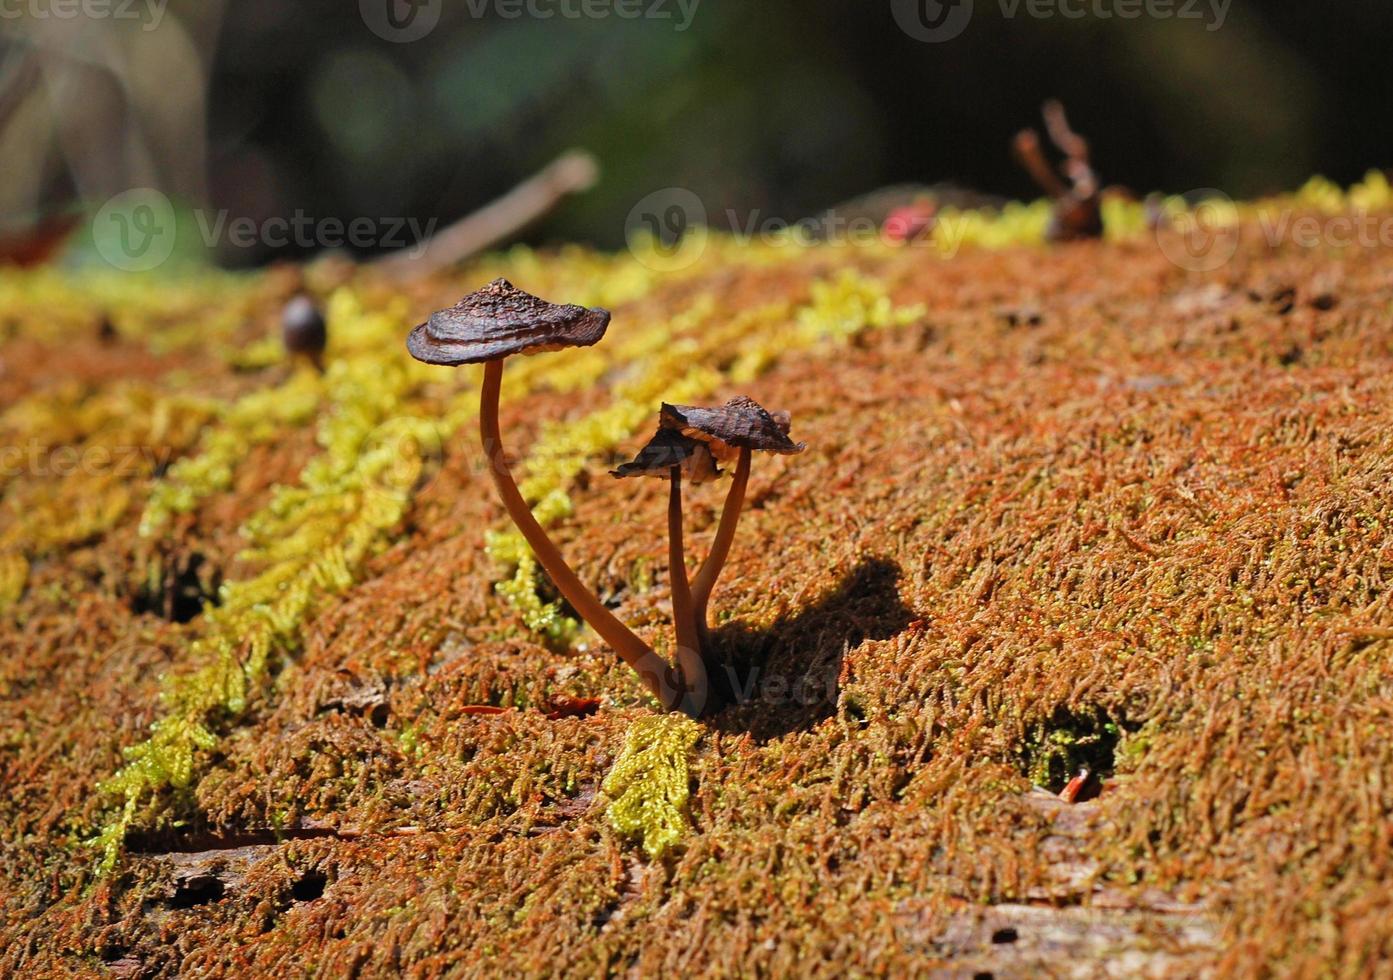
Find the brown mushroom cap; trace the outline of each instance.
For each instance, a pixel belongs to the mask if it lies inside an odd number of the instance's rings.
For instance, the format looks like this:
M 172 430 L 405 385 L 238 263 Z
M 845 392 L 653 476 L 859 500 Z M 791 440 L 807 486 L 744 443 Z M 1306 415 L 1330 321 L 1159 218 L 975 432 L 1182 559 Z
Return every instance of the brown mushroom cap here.
M 801 453 L 807 444 L 792 442 L 787 435 L 792 420 L 786 412 L 770 413 L 753 400 L 745 396 L 737 396 L 718 409 L 663 404 L 660 417 L 662 426 L 707 444 L 716 459 L 726 460 L 736 455 L 738 450 L 745 449 L 789 455 Z
M 705 482 L 718 476 L 719 472 L 711 453 L 703 443 L 670 429 L 660 428 L 648 444 L 643 447 L 633 461 L 623 464 L 610 473 L 617 478 L 647 477 L 670 478 L 673 466 L 680 467 L 684 477 L 693 483 Z
M 462 299 L 455 306 L 433 313 L 427 321 L 413 329 L 406 342 L 412 356 L 425 363 L 450 366 L 486 362 L 518 354 L 531 354 L 564 348 L 592 346 L 604 336 L 611 318 L 607 310 L 549 303 L 517 288 L 501 277 Z

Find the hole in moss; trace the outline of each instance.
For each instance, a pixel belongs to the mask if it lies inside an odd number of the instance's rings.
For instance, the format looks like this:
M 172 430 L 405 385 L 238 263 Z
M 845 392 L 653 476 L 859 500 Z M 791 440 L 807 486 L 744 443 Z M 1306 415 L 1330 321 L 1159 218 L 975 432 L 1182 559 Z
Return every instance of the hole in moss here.
M 991 937 L 991 943 L 995 945 L 1011 944 L 1018 941 L 1019 935 L 1016 929 L 1008 927 L 994 931 Z
M 373 727 L 379 729 L 386 727 L 389 717 L 390 712 L 387 704 L 383 703 L 379 703 L 370 707 L 367 712 L 367 718 Z
M 579 614 L 571 604 L 561 593 L 545 570 L 537 567 L 536 592 L 540 600 L 547 605 L 556 605 L 563 616 L 570 619 L 580 620 Z M 617 608 L 620 603 L 617 599 L 610 603 L 605 603 L 611 608 Z
M 143 588 L 132 598 L 131 609 L 134 614 L 150 613 L 175 623 L 187 623 L 200 614 L 206 605 L 218 605 L 217 593 L 222 576 L 208 565 L 203 555 L 194 553 L 181 563 L 170 565 L 160 582 Z
M 218 901 L 224 896 L 225 889 L 222 881 L 212 875 L 198 875 L 182 880 L 178 885 L 169 903 L 173 908 L 186 909 Z
M 322 872 L 314 871 L 308 871 L 294 883 L 291 890 L 293 898 L 298 902 L 309 902 L 317 900 L 322 896 L 327 884 L 327 878 Z
M 1019 755 L 1021 772 L 1033 783 L 1055 793 L 1061 792 L 1082 766 L 1087 766 L 1100 780 L 1112 777 L 1116 766 L 1115 758 L 1118 744 L 1124 734 L 1139 727 L 1101 708 L 1085 706 L 1074 710 L 1058 707 L 1048 720 L 1031 731 Z

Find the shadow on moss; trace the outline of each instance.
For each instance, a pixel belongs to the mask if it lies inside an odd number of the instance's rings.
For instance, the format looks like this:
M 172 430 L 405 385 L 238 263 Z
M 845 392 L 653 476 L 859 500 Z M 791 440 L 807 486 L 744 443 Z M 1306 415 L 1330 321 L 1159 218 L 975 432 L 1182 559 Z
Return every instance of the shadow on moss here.
M 794 616 L 782 617 L 765 630 L 753 630 L 743 624 L 729 624 L 714 631 L 713 638 L 725 668 L 713 681 L 714 692 L 727 706 L 707 720 L 713 729 L 750 734 L 762 741 L 809 729 L 834 713 L 838 699 L 842 662 L 846 652 L 867 640 L 886 640 L 903 631 L 914 617 L 898 595 L 899 566 L 883 558 L 869 558 L 856 565 L 832 591 Z

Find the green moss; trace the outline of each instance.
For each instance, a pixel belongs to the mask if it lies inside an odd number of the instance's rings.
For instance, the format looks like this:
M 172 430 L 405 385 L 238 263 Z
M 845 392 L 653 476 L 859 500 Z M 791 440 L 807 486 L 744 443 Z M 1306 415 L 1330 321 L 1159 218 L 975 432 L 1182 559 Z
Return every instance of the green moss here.
M 442 434 L 436 421 L 404 414 L 418 378 L 398 352 L 395 362 L 382 356 L 381 348 L 396 338 L 397 322 L 387 316 L 371 315 L 340 298 L 338 323 L 365 355 L 335 361 L 324 382 L 329 406 L 317 433 L 323 452 L 306 465 L 298 485 L 277 487 L 269 504 L 244 525 L 249 544 L 242 557 L 262 565 L 259 574 L 221 585 L 218 605 L 205 615 L 203 634 L 190 645 L 195 669 L 170 677 L 163 689 L 166 717 L 153 725 L 148 740 L 127 750 L 127 765 L 100 786 L 105 795 L 125 801 L 119 816 L 99 834 L 103 869 L 110 869 L 139 803 L 169 787 L 188 787 L 194 775 L 196 754 L 216 745 L 215 728 L 226 718 L 240 716 L 261 685 L 274 658 L 299 648 L 301 624 L 317 605 L 351 587 L 362 564 L 386 542 L 386 533 L 402 519 L 428 458 L 439 454 Z M 232 463 L 222 448 L 244 446 L 249 435 L 242 422 L 262 424 L 238 410 L 226 415 L 204 443 L 222 462 Z M 271 405 L 243 400 L 271 412 L 281 427 L 315 406 L 319 379 L 308 380 L 303 399 L 291 397 L 292 415 L 277 414 Z M 218 487 L 227 475 L 191 482 L 158 487 L 146 516 L 166 513 L 166 489 L 177 485 L 199 493 Z
M 177 460 L 153 490 L 144 510 L 140 527 L 141 535 L 151 536 L 162 529 L 172 515 L 190 513 L 205 498 L 232 485 L 235 467 L 245 459 L 252 448 L 284 437 L 287 427 L 302 425 L 313 417 L 322 395 L 322 385 L 317 374 L 307 369 L 294 374 L 286 383 L 272 389 L 254 391 L 219 411 L 217 422 L 206 431 L 193 455 Z
M 609 823 L 621 834 L 639 838 L 647 855 L 656 859 L 681 840 L 690 829 L 686 809 L 690 791 L 689 784 L 688 756 L 701 736 L 701 727 L 677 713 L 639 719 L 629 729 L 623 751 L 601 786 L 611 800 L 608 810 Z

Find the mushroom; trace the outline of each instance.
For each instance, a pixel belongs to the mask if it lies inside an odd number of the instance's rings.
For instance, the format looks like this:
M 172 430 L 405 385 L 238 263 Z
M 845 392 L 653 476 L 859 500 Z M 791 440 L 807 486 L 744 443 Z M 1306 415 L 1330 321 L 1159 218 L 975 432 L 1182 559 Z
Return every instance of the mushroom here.
M 747 396 L 737 396 L 718 409 L 663 404 L 660 417 L 661 426 L 703 443 L 717 461 L 738 460 L 710 552 L 691 581 L 692 616 L 701 650 L 709 657 L 710 645 L 707 608 L 712 590 L 726 560 L 738 525 L 750 471 L 753 450 L 793 456 L 804 451 L 805 444 L 792 442 L 787 435 L 792 421 L 787 413 L 770 413 Z
M 1061 168 L 1068 185 L 1052 170 L 1041 149 L 1039 136 L 1034 129 L 1026 129 L 1017 134 L 1013 145 L 1019 162 L 1043 190 L 1055 200 L 1055 208 L 1046 236 L 1051 241 L 1068 241 L 1101 237 L 1104 231 L 1101 209 L 1100 183 L 1092 167 L 1088 142 L 1070 128 L 1063 105 L 1057 100 L 1049 100 L 1044 104 L 1042 112 L 1050 139 L 1067 158 Z
M 323 355 L 327 342 L 327 331 L 324 317 L 312 299 L 308 295 L 300 294 L 288 301 L 282 311 L 282 340 L 287 351 L 294 356 L 303 356 L 310 360 L 318 370 L 323 370 Z
M 702 639 L 697 629 L 685 560 L 682 502 L 682 479 L 684 475 L 695 484 L 714 479 L 719 473 L 711 453 L 704 443 L 670 429 L 660 428 L 647 445 L 641 449 L 633 461 L 623 464 L 610 474 L 617 478 L 652 477 L 670 480 L 669 507 L 669 576 L 671 581 L 674 628 L 676 636 L 676 657 L 682 686 L 690 703 L 699 710 L 704 704 L 707 688 L 707 672 L 702 650 Z
M 621 465 L 610 474 L 617 478 L 648 476 L 669 479 L 674 468 L 694 483 L 708 482 L 721 474 L 706 444 L 667 428 L 660 428 L 648 443 L 632 461 Z
M 478 363 L 485 364 L 480 404 L 480 439 L 493 480 L 507 512 L 562 596 L 614 651 L 637 672 L 646 687 L 670 711 L 681 703 L 680 685 L 671 684 L 670 669 L 664 660 L 607 609 L 591 590 L 584 585 L 533 515 L 510 471 L 499 431 L 498 407 L 504 360 L 509 356 L 591 346 L 604 337 L 611 317 L 608 311 L 547 302 L 516 288 L 505 279 L 497 279 L 448 309 L 438 311 L 411 332 L 406 342 L 409 353 L 424 363 L 451 366 Z

